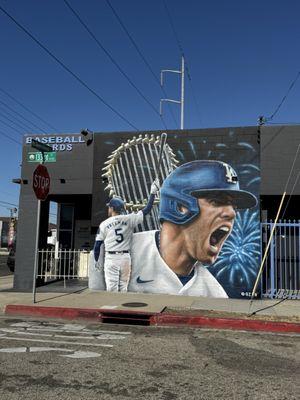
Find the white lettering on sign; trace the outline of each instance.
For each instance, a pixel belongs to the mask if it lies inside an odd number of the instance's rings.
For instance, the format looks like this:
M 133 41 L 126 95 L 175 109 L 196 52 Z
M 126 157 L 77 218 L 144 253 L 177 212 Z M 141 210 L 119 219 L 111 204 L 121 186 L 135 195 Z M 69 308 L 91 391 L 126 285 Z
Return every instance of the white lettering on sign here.
M 71 144 L 55 144 L 51 146 L 54 151 L 71 151 L 72 149 L 73 148 Z
M 73 144 L 80 144 L 85 143 L 84 140 L 81 135 L 76 136 L 75 135 L 71 136 L 41 136 L 33 137 L 29 136 L 25 138 L 25 144 L 31 144 L 33 139 L 42 143 L 50 145 L 51 146 L 53 151 L 72 151 L 73 148 Z
M 45 200 L 47 197 L 49 192 L 50 186 L 50 177 L 46 167 L 41 164 L 34 170 L 33 177 L 33 179 L 32 186 L 36 196 L 39 200 Z
M 50 179 L 46 177 L 38 176 L 40 175 L 35 175 L 33 184 L 35 188 L 40 189 L 38 188 L 45 189 L 48 187 L 49 187 L 50 181 Z

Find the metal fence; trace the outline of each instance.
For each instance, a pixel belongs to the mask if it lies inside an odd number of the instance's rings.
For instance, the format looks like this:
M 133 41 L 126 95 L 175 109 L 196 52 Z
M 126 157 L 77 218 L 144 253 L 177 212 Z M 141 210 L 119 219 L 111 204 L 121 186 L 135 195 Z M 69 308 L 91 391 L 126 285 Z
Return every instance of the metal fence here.
M 271 242 L 262 277 L 262 296 L 269 298 L 281 298 L 300 299 L 300 221 L 279 221 L 276 226 Z M 263 255 L 269 239 L 274 223 L 271 221 L 261 223 L 262 239 L 262 253 Z
M 56 252 L 53 250 L 39 250 L 38 255 L 38 271 L 36 277 L 41 279 L 45 282 L 53 281 L 59 279 L 86 279 L 88 276 L 89 256 L 90 252 L 83 250 L 77 250 L 61 249 Z

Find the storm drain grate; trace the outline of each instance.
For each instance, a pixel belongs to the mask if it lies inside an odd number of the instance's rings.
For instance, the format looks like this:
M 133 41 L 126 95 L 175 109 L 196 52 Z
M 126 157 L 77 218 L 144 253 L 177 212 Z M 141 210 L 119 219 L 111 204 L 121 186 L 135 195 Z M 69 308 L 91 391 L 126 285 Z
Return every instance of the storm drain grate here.
M 111 324 L 119 324 L 134 325 L 149 326 L 152 314 L 134 313 L 128 313 L 120 312 L 122 313 L 114 312 L 101 312 L 101 317 L 102 323 Z

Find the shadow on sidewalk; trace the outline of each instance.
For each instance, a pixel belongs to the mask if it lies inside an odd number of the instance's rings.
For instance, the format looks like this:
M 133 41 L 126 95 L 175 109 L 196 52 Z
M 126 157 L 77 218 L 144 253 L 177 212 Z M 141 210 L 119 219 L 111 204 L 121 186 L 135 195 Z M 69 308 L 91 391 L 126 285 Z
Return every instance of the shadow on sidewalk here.
M 39 303 L 58 298 L 67 296 L 71 294 L 79 294 L 83 292 L 88 289 L 88 281 L 80 279 L 71 279 L 64 282 L 63 280 L 52 282 L 42 286 L 39 286 L 36 291 L 37 295 L 41 293 L 58 293 L 58 294 L 43 300 L 39 300 L 35 303 Z
M 59 294 L 56 296 L 51 297 L 44 299 L 36 301 L 36 304 L 51 300 L 67 296 L 73 294 L 80 294 L 85 291 L 89 287 L 86 287 L 72 292 L 71 291 L 67 293 Z

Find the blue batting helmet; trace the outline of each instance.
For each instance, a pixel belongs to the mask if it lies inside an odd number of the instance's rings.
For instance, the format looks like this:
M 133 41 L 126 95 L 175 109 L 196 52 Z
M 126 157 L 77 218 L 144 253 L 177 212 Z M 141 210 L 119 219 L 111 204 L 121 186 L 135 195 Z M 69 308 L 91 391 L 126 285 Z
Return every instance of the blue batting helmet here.
M 125 204 L 124 200 L 119 197 L 113 197 L 107 204 L 107 206 L 113 208 L 114 211 L 120 213 L 125 213 Z
M 230 195 L 233 200 L 235 206 L 240 209 L 253 208 L 257 203 L 256 197 L 249 192 L 240 189 L 237 175 L 233 168 L 228 164 L 218 161 L 203 161 L 197 160 L 181 165 L 170 174 L 164 181 L 160 191 L 161 200 L 160 201 L 160 222 L 169 221 L 175 224 L 184 224 L 190 221 L 198 215 L 200 211 L 197 199 L 213 193 L 217 194 L 225 193 Z M 189 211 L 184 213 L 180 210 L 180 206 L 184 206 Z

